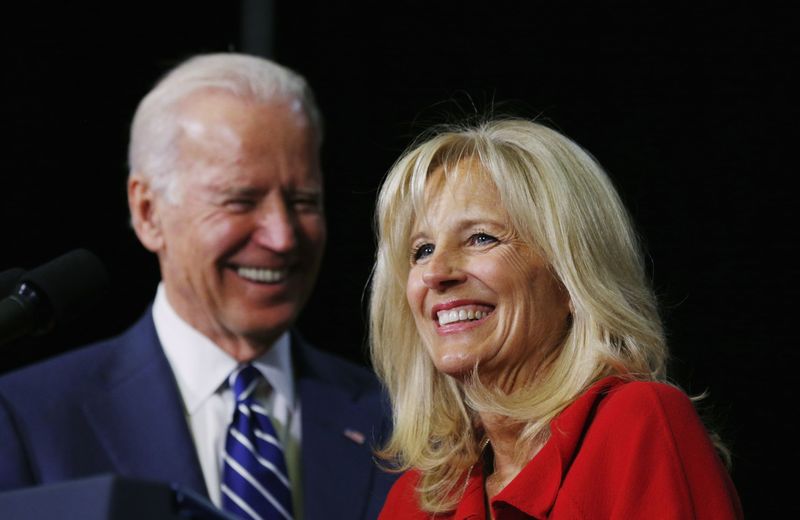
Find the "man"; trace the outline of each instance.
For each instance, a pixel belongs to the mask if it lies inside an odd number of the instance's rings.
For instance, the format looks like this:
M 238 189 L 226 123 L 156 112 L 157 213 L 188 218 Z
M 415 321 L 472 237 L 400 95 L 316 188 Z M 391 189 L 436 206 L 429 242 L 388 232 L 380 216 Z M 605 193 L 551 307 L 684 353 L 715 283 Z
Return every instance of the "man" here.
M 154 303 L 141 320 L 121 336 L 14 373 L 0 380 L 0 488 L 8 489 L 107 473 L 179 483 L 206 495 L 216 504 L 245 517 L 256 514 L 246 495 L 259 494 L 285 518 L 376 518 L 393 478 L 375 467 L 371 451 L 385 437 L 388 421 L 380 388 L 368 371 L 310 347 L 291 327 L 313 288 L 326 237 L 319 153 L 322 135 L 320 117 L 309 88 L 299 75 L 265 59 L 235 54 L 213 54 L 192 58 L 171 71 L 141 102 L 132 123 L 128 196 L 133 228 L 142 244 L 157 255 L 162 277 Z M 258 454 L 260 440 L 243 438 L 249 426 L 233 431 L 262 412 L 270 418 L 256 435 L 272 442 L 271 455 Z M 276 493 L 252 476 L 264 470 L 287 486 Z M 252 471 L 236 457 L 244 445 L 261 467 Z M 246 373 L 248 378 L 246 392 L 237 386 Z M 277 496 L 286 491 L 286 504 Z

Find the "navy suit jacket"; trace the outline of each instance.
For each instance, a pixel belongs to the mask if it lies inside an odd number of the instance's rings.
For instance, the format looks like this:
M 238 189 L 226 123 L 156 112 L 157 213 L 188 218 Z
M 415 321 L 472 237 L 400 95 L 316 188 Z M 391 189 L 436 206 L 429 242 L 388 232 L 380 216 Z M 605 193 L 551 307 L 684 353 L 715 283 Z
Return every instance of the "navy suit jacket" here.
M 80 478 L 104 473 L 180 484 L 208 496 L 175 378 L 157 337 L 150 310 L 124 334 L 0 377 L 0 490 L 11 489 Z M 375 519 L 395 478 L 377 468 L 371 451 L 385 439 L 390 426 L 385 398 L 376 379 L 368 370 L 311 347 L 293 332 L 292 342 L 295 379 L 302 406 L 302 470 L 305 519 Z M 364 434 L 363 444 L 357 435 L 345 435 L 346 429 Z

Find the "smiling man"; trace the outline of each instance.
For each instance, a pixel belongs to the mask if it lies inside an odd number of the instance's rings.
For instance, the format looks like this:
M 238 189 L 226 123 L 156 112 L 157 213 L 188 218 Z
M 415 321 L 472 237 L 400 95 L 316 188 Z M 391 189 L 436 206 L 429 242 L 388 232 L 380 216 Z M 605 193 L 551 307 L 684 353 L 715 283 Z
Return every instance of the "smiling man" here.
M 148 172 L 145 159 L 132 153 L 129 200 L 134 228 L 143 245 L 158 255 L 167 299 L 178 315 L 237 360 L 246 361 L 261 354 L 281 336 L 294 321 L 313 287 L 323 249 L 326 233 L 322 202 L 322 179 L 318 155 L 319 130 L 313 127 L 298 100 L 278 98 L 261 102 L 248 101 L 212 88 L 190 95 L 175 108 L 178 120 L 173 141 L 178 152 L 171 172 Z M 174 175 L 165 190 L 153 182 L 153 175 Z M 161 114 L 153 114 L 154 121 L 137 121 L 145 132 L 148 125 L 160 124 Z
M 135 325 L 121 336 L 7 376 L 0 383 L 0 489 L 10 489 L 107 473 L 178 483 L 207 495 L 214 504 L 242 518 L 376 518 L 393 478 L 374 467 L 371 450 L 385 437 L 389 424 L 380 387 L 370 372 L 309 346 L 292 327 L 314 286 L 326 238 L 320 159 L 321 117 L 304 78 L 268 60 L 234 53 L 194 56 L 168 73 L 140 103 L 132 124 L 128 194 L 132 225 L 141 243 L 158 257 L 162 278 L 153 305 Z

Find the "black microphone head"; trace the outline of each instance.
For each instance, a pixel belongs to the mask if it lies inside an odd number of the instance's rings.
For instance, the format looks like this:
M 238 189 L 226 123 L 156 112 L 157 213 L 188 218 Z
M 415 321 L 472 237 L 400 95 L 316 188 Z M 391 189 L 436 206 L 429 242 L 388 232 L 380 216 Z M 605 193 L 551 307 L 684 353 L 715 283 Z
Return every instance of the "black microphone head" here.
M 26 273 L 20 278 L 19 282 L 34 286 L 48 302 L 52 310 L 54 323 L 60 323 L 81 314 L 99 302 L 107 292 L 109 281 L 107 270 L 97 256 L 85 249 L 76 249 Z
M 19 280 L 25 272 L 25 270 L 21 268 L 12 268 L 0 273 L 0 299 L 1 299 L 9 295 L 16 286 Z

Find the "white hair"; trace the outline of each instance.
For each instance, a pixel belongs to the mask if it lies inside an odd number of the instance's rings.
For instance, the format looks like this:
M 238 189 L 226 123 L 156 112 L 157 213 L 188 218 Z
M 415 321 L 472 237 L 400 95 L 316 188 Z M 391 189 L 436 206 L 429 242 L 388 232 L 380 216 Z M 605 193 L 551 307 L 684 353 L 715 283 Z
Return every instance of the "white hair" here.
M 130 175 L 138 174 L 148 178 L 153 189 L 171 199 L 175 197 L 175 166 L 179 158 L 176 143 L 180 135 L 179 116 L 181 102 L 196 93 L 203 91 L 219 91 L 244 99 L 265 103 L 277 100 L 292 100 L 300 104 L 313 128 L 319 145 L 322 139 L 322 118 L 309 85 L 301 75 L 281 65 L 260 57 L 234 53 L 216 53 L 195 56 L 184 61 L 167 73 L 140 102 L 132 122 L 128 158 Z

